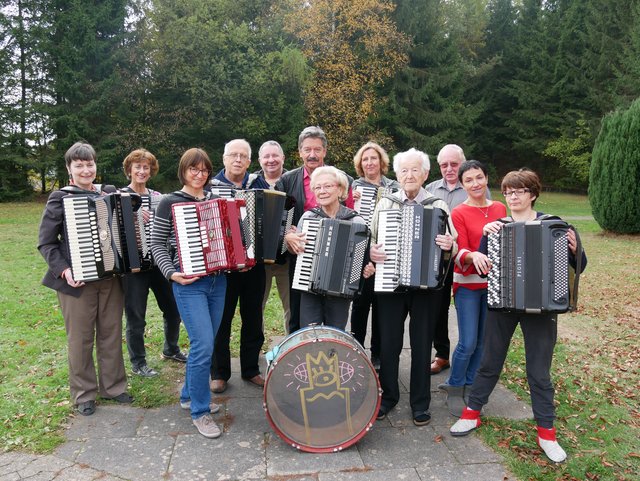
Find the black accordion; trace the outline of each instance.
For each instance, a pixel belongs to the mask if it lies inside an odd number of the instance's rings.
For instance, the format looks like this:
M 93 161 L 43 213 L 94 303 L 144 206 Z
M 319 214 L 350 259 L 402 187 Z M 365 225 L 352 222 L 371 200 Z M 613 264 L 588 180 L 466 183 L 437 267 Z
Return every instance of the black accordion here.
M 377 264 L 373 291 L 384 293 L 401 291 L 411 289 L 435 289 L 440 288 L 446 275 L 447 263 L 445 258 L 447 254 L 435 242 L 435 236 L 446 234 L 448 215 L 444 210 L 430 205 L 416 204 L 407 204 L 398 209 L 384 209 L 379 211 L 378 224 L 378 243 L 383 243 L 383 249 L 387 257 L 385 261 Z
M 300 224 L 301 232 L 306 233 L 305 251 L 297 257 L 292 284 L 292 288 L 317 294 L 350 298 L 361 292 L 363 279 L 362 275 L 365 264 L 365 258 L 369 246 L 370 236 L 368 227 L 364 224 L 355 223 L 350 221 L 325 218 L 319 219 L 304 218 Z
M 141 205 L 136 214 L 136 220 L 135 224 L 136 230 L 136 236 L 142 271 L 150 269 L 154 264 L 151 252 L 151 235 L 156 208 L 162 199 L 163 195 L 140 195 L 141 201 Z
M 488 277 L 488 308 L 494 310 L 528 313 L 539 313 L 544 312 L 563 313 L 573 308 L 572 303 L 568 242 L 567 233 L 570 226 L 559 218 L 549 220 L 538 220 L 527 222 L 514 222 L 505 224 L 499 232 L 488 236 L 487 245 L 487 254 L 492 264 Z
M 281 243 L 281 229 L 283 213 L 285 209 L 286 193 L 267 189 L 251 189 L 249 190 L 238 190 L 235 194 L 235 199 L 242 199 L 246 202 L 247 214 L 247 225 L 245 229 L 247 236 L 247 243 L 254 246 L 256 261 L 271 264 L 275 262 Z
M 63 197 L 64 223 L 67 242 L 71 259 L 71 267 L 74 280 L 85 282 L 94 281 L 110 277 L 116 274 L 134 273 L 140 271 L 142 266 L 138 242 L 140 229 L 137 212 L 141 204 L 140 196 L 136 194 L 122 193 L 114 193 L 103 196 L 71 195 Z

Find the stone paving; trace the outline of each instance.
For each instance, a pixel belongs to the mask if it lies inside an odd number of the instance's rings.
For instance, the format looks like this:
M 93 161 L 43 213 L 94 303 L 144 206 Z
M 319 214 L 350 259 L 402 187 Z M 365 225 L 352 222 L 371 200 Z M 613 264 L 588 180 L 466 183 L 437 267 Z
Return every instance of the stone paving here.
M 34 455 L 17 452 L 0 454 L 0 481 L 27 480 L 33 481 L 94 480 L 288 480 L 419 481 L 503 481 L 516 479 L 504 467 L 499 456 L 473 435 L 462 438 L 452 438 L 447 430 L 454 421 L 446 409 L 444 394 L 437 391 L 436 386 L 445 380 L 448 371 L 432 377 L 432 421 L 428 426 L 415 427 L 412 422 L 407 389 L 409 373 L 410 351 L 406 349 L 402 353 L 400 376 L 401 400 L 395 408 L 354 446 L 336 454 L 313 454 L 296 451 L 278 437 L 268 423 L 262 405 L 262 390 L 240 379 L 238 359 L 233 360 L 233 374 L 226 393 L 213 397 L 223 408 L 213 417 L 225 428 L 221 438 L 210 440 L 199 435 L 192 423 L 188 412 L 176 405 L 155 409 L 147 409 L 109 404 L 99 405 L 93 417 L 76 416 L 70 420 L 66 435 L 67 441 L 50 455 Z M 484 410 L 485 414 L 517 419 L 532 418 L 531 408 L 499 384 Z

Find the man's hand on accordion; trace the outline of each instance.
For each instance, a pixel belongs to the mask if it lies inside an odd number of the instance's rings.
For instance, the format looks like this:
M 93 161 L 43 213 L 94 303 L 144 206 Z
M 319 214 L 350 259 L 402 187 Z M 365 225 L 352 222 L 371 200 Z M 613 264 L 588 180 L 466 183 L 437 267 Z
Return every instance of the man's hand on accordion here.
M 451 250 L 453 246 L 454 240 L 452 236 L 448 234 L 442 235 L 438 234 L 440 235 L 436 235 L 435 242 L 441 249 L 445 251 L 449 251 Z

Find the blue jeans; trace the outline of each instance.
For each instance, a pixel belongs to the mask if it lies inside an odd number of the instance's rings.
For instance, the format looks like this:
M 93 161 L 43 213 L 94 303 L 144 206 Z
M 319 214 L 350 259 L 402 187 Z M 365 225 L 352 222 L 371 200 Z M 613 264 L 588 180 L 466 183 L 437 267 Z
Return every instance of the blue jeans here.
M 482 357 L 484 334 L 487 312 L 487 289 L 472 290 L 464 287 L 458 287 L 454 299 L 457 314 L 459 339 L 452 356 L 452 364 L 448 384 L 454 386 L 472 385 Z
M 226 275 L 221 275 L 204 277 L 189 285 L 172 284 L 177 306 L 190 341 L 190 348 L 186 368 L 185 380 L 180 397 L 181 402 L 191 400 L 191 419 L 196 419 L 210 412 L 211 395 L 209 381 L 210 369 L 214 346 L 214 340 L 220 325 L 224 304 L 226 288 Z

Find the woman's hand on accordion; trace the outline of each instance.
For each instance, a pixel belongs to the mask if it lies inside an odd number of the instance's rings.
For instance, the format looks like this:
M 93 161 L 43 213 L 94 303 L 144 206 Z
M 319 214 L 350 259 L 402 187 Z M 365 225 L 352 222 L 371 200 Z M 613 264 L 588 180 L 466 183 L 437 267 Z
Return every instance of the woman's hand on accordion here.
M 363 276 L 366 280 L 370 277 L 375 274 L 375 267 L 373 263 L 369 262 L 365 267 L 363 271 Z
M 287 250 L 293 254 L 298 255 L 303 253 L 306 242 L 306 236 L 304 233 L 293 230 L 286 234 L 284 238 L 287 245 Z
M 484 254 L 480 252 L 475 251 L 468 254 L 471 259 L 476 271 L 482 275 L 487 275 L 491 268 L 492 264 L 489 258 Z
M 483 228 L 483 236 L 487 236 L 492 233 L 496 233 L 500 231 L 505 223 L 498 221 L 492 221 L 494 222 L 487 223 Z
M 63 271 L 61 277 L 63 277 L 69 286 L 76 288 L 81 287 L 85 285 L 85 283 L 81 281 L 75 281 L 73 278 L 72 272 L 71 268 L 68 268 Z
M 374 244 L 370 246 L 370 253 L 369 253 L 371 261 L 375 263 L 384 262 L 387 257 L 383 249 L 383 244 L 381 243 L 379 244 Z
M 568 244 L 570 250 L 573 254 L 574 256 L 577 255 L 577 241 L 576 234 L 574 230 L 570 228 L 570 229 L 567 230 L 567 234 Z
M 438 234 L 435 239 L 435 243 L 443 250 L 446 251 L 450 251 L 453 247 L 454 240 L 452 236 L 449 234 L 442 235 Z
M 171 280 L 178 283 L 182 285 L 187 285 L 193 283 L 199 279 L 199 277 L 187 277 L 184 273 L 175 271 L 171 276 Z
M 354 201 L 360 199 L 362 195 L 360 191 L 356 189 L 352 189 L 352 193 L 353 199 Z

